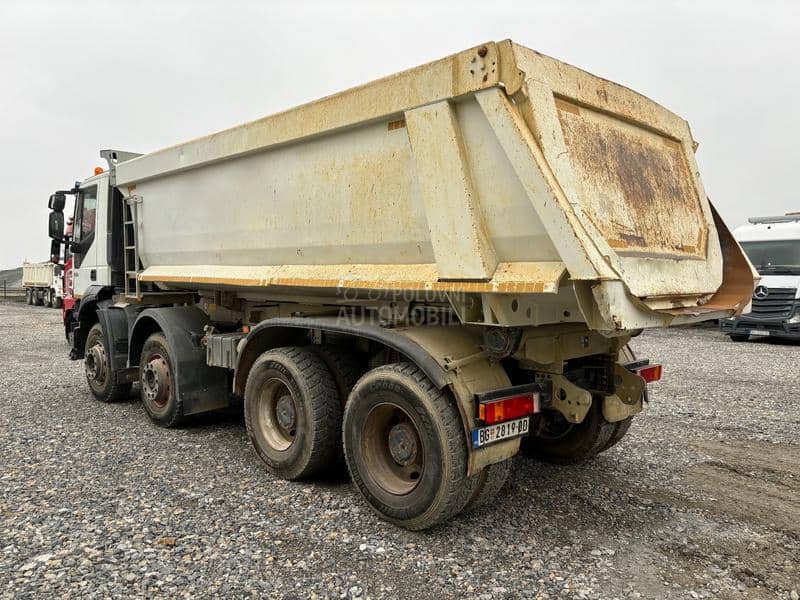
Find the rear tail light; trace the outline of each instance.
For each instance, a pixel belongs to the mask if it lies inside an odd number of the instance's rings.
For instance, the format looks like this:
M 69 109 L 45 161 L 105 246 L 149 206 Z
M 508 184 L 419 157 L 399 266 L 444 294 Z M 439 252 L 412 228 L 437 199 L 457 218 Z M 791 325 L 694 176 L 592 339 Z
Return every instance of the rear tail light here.
M 539 396 L 535 393 L 525 393 L 506 397 L 494 399 L 489 401 L 483 401 L 478 404 L 478 418 L 488 424 L 492 424 L 519 418 L 535 413 L 539 411 Z
M 659 381 L 662 375 L 662 365 L 658 364 L 649 364 L 635 369 L 635 372 L 640 376 L 648 383 Z

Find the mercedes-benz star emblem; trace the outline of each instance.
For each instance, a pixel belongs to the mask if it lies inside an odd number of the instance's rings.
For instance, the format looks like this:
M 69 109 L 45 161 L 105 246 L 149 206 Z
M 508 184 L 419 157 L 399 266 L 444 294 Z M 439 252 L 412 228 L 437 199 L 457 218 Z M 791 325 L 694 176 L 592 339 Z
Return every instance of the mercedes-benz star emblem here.
M 763 285 L 759 285 L 755 290 L 754 297 L 758 299 L 764 299 L 769 295 L 769 291 L 767 287 Z

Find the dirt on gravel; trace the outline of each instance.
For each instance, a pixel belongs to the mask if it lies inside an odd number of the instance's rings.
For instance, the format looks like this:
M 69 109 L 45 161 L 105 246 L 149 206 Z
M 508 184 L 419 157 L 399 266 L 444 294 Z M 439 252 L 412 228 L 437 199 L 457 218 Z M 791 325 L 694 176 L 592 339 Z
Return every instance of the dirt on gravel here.
M 164 430 L 150 423 L 136 395 L 115 405 L 95 402 L 86 387 L 80 362 L 70 362 L 57 310 L 0 302 L 0 597 L 103 596 L 220 596 L 368 598 L 797 598 L 800 587 L 800 345 L 769 343 L 734 343 L 711 328 L 647 332 L 632 342 L 637 354 L 665 364 L 664 379 L 651 387 L 650 402 L 621 443 L 590 462 L 565 468 L 516 457 L 510 481 L 493 504 L 428 532 L 410 533 L 379 520 L 362 502 L 347 480 L 337 475 L 296 483 L 280 482 L 267 474 L 249 445 L 240 412 L 232 411 L 198 418 L 180 429 Z

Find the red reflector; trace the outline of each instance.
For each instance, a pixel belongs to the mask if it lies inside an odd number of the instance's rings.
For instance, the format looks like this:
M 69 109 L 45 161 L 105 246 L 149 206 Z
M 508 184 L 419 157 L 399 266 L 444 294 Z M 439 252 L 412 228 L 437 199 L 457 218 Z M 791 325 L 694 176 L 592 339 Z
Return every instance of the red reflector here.
M 662 373 L 662 365 L 658 364 L 650 364 L 652 365 L 647 365 L 636 370 L 637 374 L 641 376 L 647 383 L 658 381 L 661 379 Z
M 487 424 L 491 424 L 518 418 L 535 413 L 538 409 L 538 396 L 532 393 L 518 395 L 499 399 L 488 402 L 483 402 L 479 404 L 479 418 Z

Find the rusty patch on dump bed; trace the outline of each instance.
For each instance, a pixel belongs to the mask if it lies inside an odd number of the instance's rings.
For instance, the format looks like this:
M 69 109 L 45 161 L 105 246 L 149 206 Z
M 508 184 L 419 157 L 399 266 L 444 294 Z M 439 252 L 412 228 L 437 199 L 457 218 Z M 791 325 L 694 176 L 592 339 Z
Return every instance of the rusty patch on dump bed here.
M 621 255 L 666 256 L 673 258 L 700 258 L 705 256 L 707 228 L 697 192 L 680 142 L 605 114 L 559 99 L 556 103 L 566 143 L 576 175 L 583 188 L 582 208 L 610 245 Z

